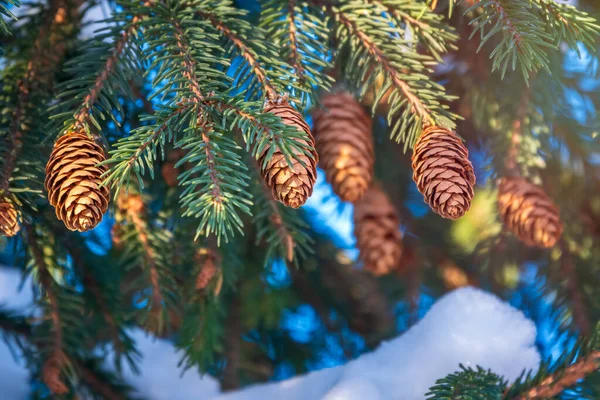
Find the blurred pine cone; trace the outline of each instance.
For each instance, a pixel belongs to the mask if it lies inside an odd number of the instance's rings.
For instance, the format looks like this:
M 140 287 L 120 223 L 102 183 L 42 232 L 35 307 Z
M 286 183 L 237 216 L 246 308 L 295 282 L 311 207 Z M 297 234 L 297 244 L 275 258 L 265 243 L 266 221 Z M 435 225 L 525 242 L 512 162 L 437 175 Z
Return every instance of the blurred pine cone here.
M 314 141 L 308 125 L 301 115 L 285 99 L 269 100 L 264 109 L 264 113 L 271 113 L 281 118 L 286 125 L 294 126 L 299 130 L 306 133 L 308 141 L 297 139 L 295 140 L 313 148 L 312 159 L 298 150 L 293 151 L 296 156 L 292 161 L 294 165 L 290 168 L 282 152 L 278 150 L 274 152 L 271 158 L 264 165 L 265 159 L 269 155 L 270 145 L 265 146 L 259 158 L 263 178 L 270 189 L 274 198 L 289 207 L 297 208 L 304 204 L 312 194 L 314 184 L 316 180 L 316 165 L 319 157 L 314 149 Z M 298 161 L 304 162 L 305 166 Z
M 528 246 L 547 248 L 553 247 L 561 236 L 563 228 L 558 209 L 542 188 L 529 182 L 521 177 L 505 177 L 500 180 L 498 198 L 498 211 L 506 227 Z
M 472 165 L 468 158 L 468 151 L 460 139 L 452 130 L 434 126 L 430 126 L 424 129 L 415 146 L 412 157 L 413 178 L 425 200 L 433 210 L 444 218 L 453 219 L 459 218 L 469 210 L 474 193 L 473 188 L 476 179 Z
M 20 228 L 18 221 L 18 215 L 17 211 L 12 203 L 5 198 L 0 198 L 0 233 L 6 237 L 10 237 L 14 236 L 19 232 Z
M 343 201 L 355 202 L 359 200 L 371 184 L 373 174 L 374 154 L 372 139 L 372 120 L 355 98 L 348 92 L 327 94 L 322 100 L 322 104 L 327 109 L 319 109 L 314 112 L 314 133 L 317 151 L 320 159 L 320 166 L 324 169 L 327 181 L 331 183 L 334 191 Z
M 101 220 L 108 207 L 110 193 L 108 188 L 101 186 L 102 174 L 107 170 L 106 166 L 97 165 L 106 159 L 102 148 L 85 134 L 72 132 L 59 138 L 56 142 L 46 167 L 46 175 L 45 186 L 50 204 L 55 207 L 58 219 L 63 221 L 68 229 L 83 232 L 94 228 Z
M 356 203 L 354 210 L 355 235 L 361 259 L 364 264 L 364 268 L 375 275 L 383 275 L 391 272 L 398 266 L 402 253 L 402 236 L 399 228 L 400 222 L 396 210 L 386 194 L 379 187 L 371 187 L 364 195 L 360 201 Z

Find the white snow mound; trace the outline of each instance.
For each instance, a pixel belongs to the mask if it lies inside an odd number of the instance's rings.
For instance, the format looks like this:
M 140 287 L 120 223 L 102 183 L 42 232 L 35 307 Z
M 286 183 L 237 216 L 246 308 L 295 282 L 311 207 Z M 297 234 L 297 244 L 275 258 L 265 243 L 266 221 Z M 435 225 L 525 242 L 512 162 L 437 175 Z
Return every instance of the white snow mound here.
M 519 311 L 495 296 L 477 289 L 468 287 L 456 290 L 439 299 L 422 320 L 403 335 L 384 343 L 372 353 L 366 354 L 343 366 L 310 373 L 287 381 L 260 385 L 229 394 L 217 396 L 214 400 L 264 400 L 269 399 L 302 400 L 356 400 L 360 399 L 387 400 L 421 400 L 436 380 L 458 370 L 460 362 L 466 366 L 481 366 L 513 381 L 525 369 L 538 370 L 540 356 L 535 346 L 536 330 L 534 324 Z

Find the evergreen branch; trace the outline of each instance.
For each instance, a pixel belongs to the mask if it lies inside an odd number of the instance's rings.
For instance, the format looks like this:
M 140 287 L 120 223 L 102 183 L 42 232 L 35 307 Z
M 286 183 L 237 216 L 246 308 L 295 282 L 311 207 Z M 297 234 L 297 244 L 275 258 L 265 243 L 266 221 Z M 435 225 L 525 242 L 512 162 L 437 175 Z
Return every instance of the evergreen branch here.
M 250 214 L 251 197 L 246 189 L 249 178 L 246 174 L 247 169 L 237 152 L 240 148 L 234 141 L 226 137 L 224 132 L 217 126 L 200 126 L 189 128 L 184 137 L 176 143 L 176 147 L 186 150 L 186 154 L 175 166 L 188 163 L 192 166 L 179 176 L 180 185 L 185 188 L 180 196 L 180 201 L 184 211 L 183 216 L 193 216 L 201 219 L 196 234 L 196 238 L 202 233 L 207 236 L 212 233 L 216 234 L 219 244 L 221 237 L 228 241 L 228 236 L 236 230 L 243 234 L 243 223 L 238 214 L 238 210 L 246 214 Z
M 156 120 L 152 124 L 136 128 L 129 137 L 122 139 L 116 144 L 116 148 L 110 151 L 111 156 L 105 163 L 115 165 L 105 174 L 103 184 L 116 189 L 115 197 L 118 196 L 120 187 L 129 181 L 132 171 L 136 174 L 140 188 L 144 187 L 142 176 L 147 166 L 152 177 L 154 176 L 153 167 L 153 162 L 157 157 L 157 151 L 160 146 L 164 149 L 165 142 L 174 142 L 177 138 L 177 133 L 183 130 L 187 123 L 197 118 L 197 109 L 194 103 L 184 103 L 171 107 L 161 107 L 156 111 L 154 116 L 144 116 L 141 121 Z
M 234 32 L 224 21 L 220 19 L 213 13 L 198 11 L 197 14 L 210 21 L 211 24 L 237 48 L 240 54 L 250 66 L 254 74 L 264 89 L 268 99 L 275 99 L 278 95 L 277 91 L 268 79 L 267 72 L 259 62 L 255 52 L 243 41 L 241 37 Z
M 109 400 L 126 400 L 131 399 L 127 392 L 133 392 L 133 388 L 120 381 L 110 374 L 102 370 L 101 367 L 90 361 L 80 361 L 78 360 L 74 362 L 74 366 L 77 372 L 78 376 L 85 385 L 89 387 L 93 393 L 97 393 L 105 399 Z
M 594 351 L 594 352 L 577 360 L 576 362 L 563 370 L 547 377 L 534 387 L 530 389 L 524 394 L 513 398 L 513 400 L 524 400 L 545 399 L 552 398 L 560 394 L 566 389 L 576 384 L 590 374 L 597 372 L 600 367 L 600 351 Z
M 502 390 L 506 383 L 501 377 L 489 371 L 479 367 L 475 370 L 460 365 L 460 371 L 450 374 L 444 378 L 436 381 L 435 385 L 431 387 L 426 395 L 428 400 L 457 400 L 461 399 L 484 400 L 500 400 L 502 397 Z
M 117 126 L 121 124 L 119 116 L 123 113 L 119 96 L 133 97 L 129 88 L 129 82 L 142 77 L 139 50 L 133 38 L 140 34 L 142 22 L 145 18 L 144 9 L 134 15 L 124 6 L 124 12 L 116 13 L 111 19 L 106 21 L 102 30 L 82 46 L 81 54 L 73 58 L 67 65 L 66 71 L 70 73 L 72 78 L 58 85 L 60 102 L 52 107 L 54 123 L 51 130 L 54 135 L 76 130 L 90 133 L 94 127 L 98 132 L 102 131 L 102 121 L 109 119 Z
M 415 142 L 424 126 L 433 125 L 454 128 L 455 124 L 452 120 L 456 118 L 444 103 L 455 98 L 445 94 L 444 88 L 425 74 L 432 71 L 426 66 L 434 64 L 434 60 L 428 56 L 420 54 L 411 46 L 413 42 L 403 38 L 403 29 L 391 20 L 383 8 L 366 4 L 361 0 L 349 0 L 348 4 L 341 8 L 328 4 L 325 9 L 337 27 L 333 28 L 337 36 L 340 52 L 347 55 L 347 61 L 343 68 L 346 82 L 362 97 L 379 74 L 385 79 L 373 103 L 374 110 L 386 92 L 390 92 L 388 118 L 391 139 L 404 143 L 405 152 Z
M 17 19 L 13 13 L 10 10 L 11 7 L 20 7 L 21 3 L 17 0 L 0 0 L 0 32 L 4 35 L 10 35 L 11 31 L 9 25 L 3 20 L 2 16 L 12 20 L 17 21 Z M 0 52 L 1 54 L 1 47 Z
M 102 69 L 97 75 L 97 78 L 83 99 L 79 108 L 74 115 L 74 122 L 72 126 L 65 131 L 77 130 L 86 130 L 90 122 L 92 108 L 96 103 L 105 84 L 115 72 L 115 70 L 123 52 L 133 36 L 139 28 L 139 23 L 142 17 L 141 15 L 134 15 L 131 21 L 121 34 L 121 35 L 116 41 L 110 55 L 106 60 Z
M 32 328 L 30 324 L 25 317 L 19 315 L 15 313 L 11 310 L 0 308 L 0 329 L 6 333 L 17 337 L 21 336 L 26 337 L 30 336 L 32 332 Z
M 54 84 L 55 73 L 59 69 L 67 50 L 67 38 L 65 33 L 65 27 L 79 17 L 76 7 L 71 8 L 64 0 L 55 0 L 50 3 L 50 8 L 46 12 L 43 23 L 34 42 L 32 54 L 28 62 L 24 76 L 18 81 L 17 86 L 18 93 L 12 113 L 11 123 L 8 134 L 10 150 L 3 161 L 3 166 L 0 177 L 0 192 L 8 191 L 13 172 L 17 166 L 19 157 L 24 141 L 24 136 L 31 131 L 35 114 L 39 111 L 37 103 L 41 99 L 46 99 Z
M 429 124 L 435 124 L 431 115 L 428 109 L 415 94 L 408 83 L 400 78 L 400 74 L 394 67 L 391 61 L 387 58 L 382 50 L 377 46 L 369 35 L 358 28 L 357 24 L 341 11 L 336 11 L 335 14 L 342 24 L 351 32 L 358 37 L 364 47 L 368 52 L 374 56 L 375 60 L 381 64 L 386 72 L 391 78 L 394 85 L 398 90 L 402 92 L 408 102 L 411 106 L 411 112 L 415 113 L 419 118 Z
M 420 1 L 394 0 L 365 0 L 366 2 L 383 8 L 394 20 L 397 24 L 404 24 L 406 30 L 408 30 L 416 36 L 416 43 L 423 45 L 428 52 L 439 62 L 442 62 L 442 55 L 450 50 L 456 49 L 455 43 L 458 39 L 458 35 L 454 31 L 451 26 L 444 22 L 444 18 L 440 15 L 435 13 Z
M 553 0 L 533 0 L 538 5 L 542 20 L 546 20 L 547 31 L 555 38 L 554 42 L 557 46 L 564 41 L 581 56 L 578 42 L 582 42 L 591 53 L 596 51 L 594 44 L 595 39 L 600 33 L 600 26 L 595 18 L 571 5 L 558 3 Z
M 141 218 L 139 210 L 128 207 L 126 212 L 128 220 L 132 223 L 137 233 L 138 239 L 141 245 L 145 261 L 144 265 L 148 272 L 151 289 L 151 299 L 152 301 L 151 308 L 155 310 L 160 310 L 164 301 L 164 297 L 159 280 L 159 275 L 156 260 L 157 256 L 150 242 L 147 231 L 147 226 L 144 220 Z
M 583 42 L 589 49 L 593 49 L 593 41 L 600 33 L 600 28 L 595 19 L 571 6 L 556 3 L 552 0 L 481 0 L 472 5 L 465 13 L 481 10 L 480 14 L 471 21 L 474 27 L 471 37 L 479 32 L 481 40 L 478 51 L 495 35 L 500 34 L 501 38 L 490 55 L 493 60 L 493 70 L 500 70 L 503 78 L 509 65 L 515 70 L 518 62 L 524 79 L 528 81 L 530 73 L 534 73 L 541 69 L 549 70 L 549 60 L 547 50 L 556 49 L 563 40 L 573 49 L 579 52 L 578 42 Z M 492 26 L 486 34 L 485 30 L 488 25 Z
M 281 50 L 281 58 L 286 60 L 292 69 L 294 84 L 298 87 L 300 94 L 300 102 L 302 106 L 306 105 L 308 100 L 313 104 L 318 102 L 318 96 L 317 89 L 330 89 L 332 78 L 326 73 L 333 68 L 329 60 L 331 52 L 329 45 L 329 32 L 324 20 L 321 10 L 308 3 L 300 3 L 295 0 L 266 0 L 262 6 L 260 26 L 265 29 L 269 38 L 275 42 Z M 280 17 L 285 14 L 285 18 Z

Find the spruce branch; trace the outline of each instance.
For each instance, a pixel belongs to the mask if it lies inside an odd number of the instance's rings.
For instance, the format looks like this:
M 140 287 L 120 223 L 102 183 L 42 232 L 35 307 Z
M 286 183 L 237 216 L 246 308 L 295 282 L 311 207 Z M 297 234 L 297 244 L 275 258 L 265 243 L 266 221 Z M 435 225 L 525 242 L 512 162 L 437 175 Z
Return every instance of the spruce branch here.
M 278 96 L 278 92 L 269 80 L 267 72 L 261 64 L 258 59 L 255 51 L 248 46 L 243 39 L 226 24 L 223 20 L 219 19 L 217 15 L 213 13 L 202 11 L 198 11 L 197 14 L 206 19 L 224 36 L 229 40 L 248 64 L 259 82 L 262 86 L 268 99 L 274 99 Z
M 408 31 L 416 36 L 416 43 L 425 47 L 426 51 L 432 55 L 437 62 L 442 62 L 442 56 L 450 50 L 455 50 L 458 37 L 453 28 L 446 23 L 441 15 L 435 13 L 420 1 L 394 0 L 365 0 L 365 2 L 382 7 L 394 20 L 398 24 L 404 26 L 405 31 Z
M 290 78 L 294 80 L 294 86 L 299 90 L 292 94 L 294 98 L 299 99 L 303 107 L 310 103 L 314 104 L 318 102 L 318 89 L 328 90 L 331 86 L 332 78 L 326 73 L 333 68 L 330 60 L 331 50 L 329 46 L 329 37 L 330 33 L 324 21 L 322 10 L 309 3 L 301 2 L 294 0 L 265 0 L 262 5 L 260 25 L 279 48 L 281 57 L 286 60 L 292 71 Z
M 405 150 L 413 145 L 424 126 L 433 125 L 454 128 L 453 120 L 457 117 L 448 111 L 444 103 L 454 98 L 445 94 L 443 86 L 434 82 L 426 74 L 432 71 L 427 66 L 435 63 L 431 57 L 419 54 L 415 49 L 411 48 L 412 41 L 402 38 L 403 29 L 389 19 L 385 9 L 379 5 L 375 7 L 358 0 L 350 0 L 347 6 L 341 8 L 327 3 L 326 11 L 336 25 L 335 29 L 339 45 L 339 52 L 348 52 L 348 60 L 344 66 L 346 82 L 362 97 L 366 90 L 380 73 L 384 75 L 384 83 L 377 94 L 374 103 L 374 109 L 381 99 L 390 89 L 388 118 L 391 138 L 404 143 Z
M 4 35 L 10 35 L 11 31 L 9 24 L 1 17 L 5 17 L 12 20 L 17 21 L 16 17 L 10 10 L 11 7 L 20 7 L 21 3 L 17 0 L 0 0 L 0 32 Z M 0 55 L 2 50 L 0 49 Z
M 91 114 L 92 108 L 95 105 L 106 82 L 108 82 L 112 74 L 114 74 L 121 55 L 139 28 L 139 23 L 142 17 L 141 15 L 134 15 L 131 21 L 121 34 L 121 35 L 116 41 L 110 55 L 106 60 L 102 69 L 98 74 L 96 79 L 83 99 L 79 108 L 75 113 L 73 117 L 74 121 L 71 127 L 65 129 L 65 131 L 71 131 L 90 130 L 86 127 L 90 124 L 92 118 Z
M 595 351 L 590 354 L 580 358 L 574 363 L 563 370 L 549 376 L 523 394 L 512 398 L 514 400 L 524 400 L 545 399 L 552 398 L 560 394 L 566 389 L 573 386 L 590 374 L 597 372 L 600 366 L 600 351 Z
M 43 99 L 47 99 L 53 87 L 56 73 L 59 69 L 67 50 L 71 32 L 65 28 L 70 24 L 76 24 L 79 17 L 77 7 L 80 3 L 71 4 L 63 0 L 55 0 L 50 3 L 50 8 L 45 13 L 42 25 L 34 42 L 30 58 L 28 61 L 24 76 L 18 81 L 16 103 L 13 108 L 11 123 L 8 130 L 9 150 L 4 156 L 0 179 L 0 193 L 8 191 L 12 180 L 13 173 L 18 166 L 21 150 L 24 143 L 30 144 L 26 135 L 30 134 L 34 127 L 35 119 L 43 106 Z M 13 182 L 23 184 L 24 178 L 20 177 Z M 25 175 L 28 168 L 21 166 Z M 15 191 L 24 191 L 19 189 L 15 187 Z

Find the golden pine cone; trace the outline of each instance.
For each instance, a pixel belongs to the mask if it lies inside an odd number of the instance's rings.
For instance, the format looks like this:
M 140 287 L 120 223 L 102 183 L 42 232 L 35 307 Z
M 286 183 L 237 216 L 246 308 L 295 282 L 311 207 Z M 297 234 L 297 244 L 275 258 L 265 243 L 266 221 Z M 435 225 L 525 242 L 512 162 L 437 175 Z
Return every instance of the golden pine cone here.
M 500 180 L 498 198 L 498 211 L 506 227 L 528 246 L 547 248 L 553 247 L 557 242 L 562 234 L 563 228 L 560 218 L 558 209 L 542 188 L 529 182 L 521 177 L 507 177 Z
M 83 232 L 94 228 L 101 220 L 108 207 L 110 193 L 108 188 L 101 186 L 102 174 L 107 170 L 106 166 L 97 165 L 106 159 L 102 148 L 86 135 L 72 132 L 60 137 L 56 142 L 46 167 L 46 175 L 45 186 L 50 204 L 55 207 L 58 219 L 63 221 L 68 229 Z
M 19 232 L 20 228 L 18 221 L 18 215 L 17 211 L 12 203 L 3 198 L 4 199 L 0 199 L 0 233 L 6 237 L 10 237 L 15 236 Z
M 371 187 L 356 204 L 354 210 L 354 231 L 361 259 L 365 269 L 378 276 L 389 273 L 397 268 L 402 254 L 402 237 L 399 227 L 400 223 L 398 215 L 393 205 L 385 193 L 379 187 Z
M 460 139 L 452 130 L 434 126 L 430 126 L 424 129 L 414 148 L 412 157 L 413 179 L 425 200 L 434 211 L 443 217 L 454 220 L 461 217 L 469 210 L 474 193 L 473 188 L 476 179 L 472 165 L 468 158 L 468 151 Z
M 271 189 L 273 197 L 287 206 L 297 208 L 303 205 L 312 194 L 314 184 L 316 180 L 316 165 L 318 161 L 318 154 L 313 150 L 312 159 L 300 151 L 295 151 L 296 158 L 292 160 L 294 166 L 290 168 L 282 152 L 276 150 L 270 159 L 264 165 L 265 159 L 269 155 L 270 145 L 266 145 L 258 159 L 261 166 L 261 173 L 267 185 Z M 299 130 L 305 132 L 309 141 L 299 139 L 295 140 L 314 149 L 314 141 L 308 125 L 300 113 L 295 110 L 287 101 L 280 99 L 266 102 L 264 113 L 271 113 L 281 118 L 286 125 L 294 126 Z M 304 167 L 299 160 L 303 161 Z
M 320 109 L 315 112 L 313 117 L 314 123 L 313 129 L 318 153 L 320 158 L 320 166 L 324 169 L 327 181 L 331 183 L 334 192 L 344 201 L 355 202 L 359 200 L 370 186 L 373 174 L 374 154 L 372 139 L 372 122 L 371 118 L 353 96 L 347 92 L 327 94 L 321 101 L 326 110 Z

